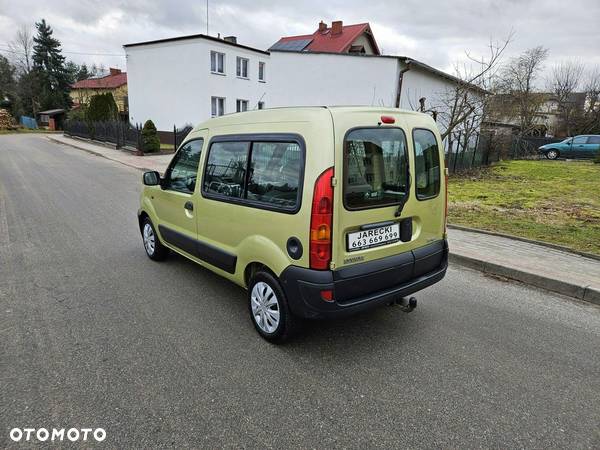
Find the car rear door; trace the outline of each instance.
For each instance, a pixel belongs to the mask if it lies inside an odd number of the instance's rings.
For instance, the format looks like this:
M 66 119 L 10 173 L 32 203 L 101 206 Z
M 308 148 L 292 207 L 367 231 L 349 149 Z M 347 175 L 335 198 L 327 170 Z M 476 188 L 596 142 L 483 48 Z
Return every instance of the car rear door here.
M 600 135 L 591 135 L 593 136 L 588 136 L 588 140 L 585 146 L 585 158 L 594 158 L 600 151 Z
M 445 202 L 443 186 L 443 155 L 440 150 L 439 135 L 432 120 L 424 115 L 420 119 L 420 123 L 428 134 L 429 144 L 434 143 L 426 150 L 430 155 L 429 162 L 433 165 L 427 168 L 428 175 L 415 175 L 415 153 L 413 145 L 414 124 L 406 120 L 403 114 L 396 110 L 371 111 L 361 110 L 352 112 L 335 110 L 331 111 L 334 118 L 336 154 L 334 204 L 333 262 L 336 269 L 358 263 L 372 261 L 404 253 L 407 266 L 415 262 L 411 251 L 443 239 L 444 227 L 443 223 Z M 416 185 L 426 186 L 431 181 L 430 195 L 417 197 Z M 427 143 L 421 142 L 420 165 L 424 166 L 422 150 Z M 408 279 L 413 275 L 412 270 L 406 270 L 404 274 Z M 382 116 L 386 116 L 386 120 L 393 123 L 382 123 Z
M 571 147 L 571 151 L 568 156 L 570 157 L 581 158 L 586 156 L 587 152 L 587 146 L 588 136 L 577 136 L 573 139 Z

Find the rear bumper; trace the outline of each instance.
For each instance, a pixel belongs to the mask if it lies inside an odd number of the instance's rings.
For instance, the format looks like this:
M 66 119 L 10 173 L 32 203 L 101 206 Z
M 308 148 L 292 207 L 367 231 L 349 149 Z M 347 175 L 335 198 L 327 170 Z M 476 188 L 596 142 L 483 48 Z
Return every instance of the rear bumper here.
M 290 266 L 283 271 L 280 278 L 293 314 L 307 318 L 333 318 L 352 314 L 385 304 L 399 297 L 409 295 L 438 282 L 445 276 L 448 262 L 448 246 L 446 240 L 440 240 L 418 249 L 378 260 L 353 265 L 334 271 L 325 271 L 313 270 L 295 266 Z M 322 290 L 332 290 L 334 301 L 328 302 L 323 300 L 320 294 Z

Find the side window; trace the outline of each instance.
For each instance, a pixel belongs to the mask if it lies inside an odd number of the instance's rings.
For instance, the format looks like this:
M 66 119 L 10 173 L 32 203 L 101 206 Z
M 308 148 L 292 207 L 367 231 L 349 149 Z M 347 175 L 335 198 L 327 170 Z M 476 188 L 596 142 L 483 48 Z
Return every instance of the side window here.
M 232 198 L 243 198 L 246 173 L 249 142 L 216 142 L 211 145 L 206 166 L 203 185 L 204 192 Z
M 170 164 L 165 176 L 164 188 L 186 193 L 193 193 L 195 189 L 199 162 L 203 144 L 203 139 L 197 139 L 188 142 L 180 148 Z
M 588 139 L 587 136 L 578 136 L 573 139 L 573 144 L 586 144 Z
M 438 145 L 435 136 L 430 130 L 420 129 L 415 129 L 413 132 L 413 138 L 415 158 L 415 183 L 417 199 L 425 199 L 437 196 L 440 190 L 440 165 Z
M 590 136 L 588 140 L 588 144 L 600 144 L 600 136 Z
M 302 164 L 302 153 L 300 147 L 297 143 L 285 142 L 252 142 L 250 173 L 248 178 L 247 199 L 254 201 L 284 208 L 295 208 L 298 201 L 298 195 L 300 175 Z
M 211 51 L 211 72 L 219 74 L 225 74 L 225 55 L 226 54 L 214 51 Z

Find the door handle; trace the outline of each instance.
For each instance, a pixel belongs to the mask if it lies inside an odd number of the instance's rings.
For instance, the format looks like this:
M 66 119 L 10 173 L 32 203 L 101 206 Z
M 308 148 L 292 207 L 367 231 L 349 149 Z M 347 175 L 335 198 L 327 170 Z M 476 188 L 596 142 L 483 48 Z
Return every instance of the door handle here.
M 187 201 L 184 205 L 184 207 L 186 210 L 193 211 L 194 207 L 192 202 L 191 201 Z

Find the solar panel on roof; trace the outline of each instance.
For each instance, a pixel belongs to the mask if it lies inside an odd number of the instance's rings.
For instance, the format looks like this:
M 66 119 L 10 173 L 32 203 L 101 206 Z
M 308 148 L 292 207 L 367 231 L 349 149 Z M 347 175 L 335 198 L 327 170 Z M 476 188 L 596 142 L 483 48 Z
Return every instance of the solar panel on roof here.
M 296 51 L 301 51 L 305 49 L 312 41 L 312 39 L 297 39 L 299 40 L 294 40 L 278 42 L 272 45 L 269 50 L 273 50 Z

